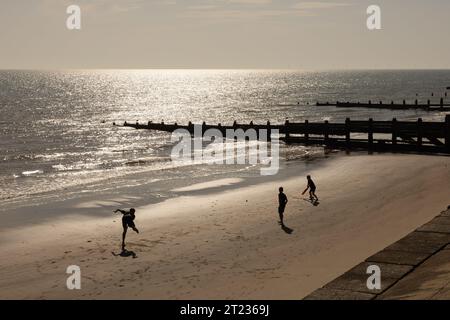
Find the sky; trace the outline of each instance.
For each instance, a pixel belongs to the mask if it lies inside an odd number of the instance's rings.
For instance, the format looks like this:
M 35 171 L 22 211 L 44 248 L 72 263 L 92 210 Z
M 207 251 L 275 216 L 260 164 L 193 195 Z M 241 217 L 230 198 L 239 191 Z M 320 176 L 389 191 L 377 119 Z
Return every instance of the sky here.
M 450 0 L 321 0 L 317 1 L 287 0 L 0 0 L 0 69 L 142 69 L 146 68 L 249 69 L 343 70 L 352 69 L 450 69 L 450 18 Z M 382 29 L 373 31 L 366 29 L 367 7 L 374 4 L 380 6 Z M 81 30 L 69 30 L 66 26 L 66 21 L 69 16 L 66 11 L 69 5 L 78 5 L 81 10 Z

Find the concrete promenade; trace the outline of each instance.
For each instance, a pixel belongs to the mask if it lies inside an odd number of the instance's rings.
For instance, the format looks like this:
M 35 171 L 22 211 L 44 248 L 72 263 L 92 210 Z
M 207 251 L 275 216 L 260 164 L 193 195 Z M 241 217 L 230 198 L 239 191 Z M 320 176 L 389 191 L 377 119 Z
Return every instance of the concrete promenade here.
M 450 299 L 450 208 L 431 221 L 416 230 L 400 240 L 374 255 L 326 285 L 322 288 L 317 290 L 304 299 L 308 300 L 405 300 L 409 299 L 418 300 L 445 300 Z M 366 284 L 370 274 L 366 274 L 369 265 L 378 265 L 381 270 L 381 290 L 370 290 Z

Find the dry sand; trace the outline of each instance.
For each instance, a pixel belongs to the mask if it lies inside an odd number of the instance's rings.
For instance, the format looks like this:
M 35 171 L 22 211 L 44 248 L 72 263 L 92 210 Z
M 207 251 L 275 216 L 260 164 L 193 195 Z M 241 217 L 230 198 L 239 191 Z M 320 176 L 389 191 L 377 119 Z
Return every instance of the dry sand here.
M 175 299 L 300 299 L 335 278 L 361 261 L 401 238 L 435 216 L 450 203 L 450 161 L 448 157 L 400 155 L 378 155 L 374 156 L 347 156 L 330 159 L 324 167 L 310 171 L 318 186 L 319 206 L 314 206 L 300 195 L 305 186 L 305 177 L 293 177 L 288 180 L 230 189 L 221 193 L 169 199 L 161 203 L 138 208 L 136 222 L 142 234 L 129 233 L 127 248 L 137 253 L 137 258 L 114 256 L 112 252 L 119 253 L 121 230 L 120 217 L 112 214 L 116 199 L 104 199 L 98 203 L 79 203 L 80 208 L 104 209 L 111 205 L 111 215 L 106 219 L 72 216 L 30 227 L 7 230 L 0 235 L 0 298 L 47 298 Z M 292 234 L 285 233 L 277 223 L 277 188 L 283 185 L 289 200 L 286 212 L 286 225 L 294 230 Z M 82 274 L 82 290 L 69 292 L 66 287 L 66 268 L 70 265 L 80 265 Z M 35 214 L 43 213 L 44 208 L 38 207 Z

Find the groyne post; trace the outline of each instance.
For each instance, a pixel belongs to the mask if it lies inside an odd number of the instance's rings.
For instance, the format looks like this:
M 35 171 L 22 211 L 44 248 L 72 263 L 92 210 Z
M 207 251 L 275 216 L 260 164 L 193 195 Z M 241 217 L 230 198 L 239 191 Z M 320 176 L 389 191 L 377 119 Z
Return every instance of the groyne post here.
M 194 126 L 192 122 L 190 121 L 189 120 L 188 126 L 188 130 L 192 138 L 194 135 Z
M 309 142 L 309 121 L 307 120 L 305 120 L 305 131 L 304 136 L 306 144 L 310 143 Z
M 350 148 L 350 133 L 351 131 L 350 126 L 351 122 L 350 118 L 346 118 L 345 123 L 345 128 L 346 146 L 349 150 Z
M 448 152 L 450 152 L 450 115 L 446 115 L 445 122 L 445 128 L 446 132 L 445 143 L 447 151 Z
M 417 122 L 417 145 L 420 149 L 422 147 L 423 139 L 422 126 L 422 122 L 423 122 L 422 118 L 419 118 Z
M 397 119 L 395 118 L 393 118 L 392 123 L 392 143 L 394 146 L 397 145 Z
M 270 121 L 267 121 L 267 138 L 269 143 L 271 140 L 271 136 L 272 132 L 271 125 Z
M 373 145 L 373 120 L 374 119 L 370 118 L 368 124 L 368 139 L 369 149 L 372 149 Z
M 329 121 L 327 120 L 325 120 L 324 136 L 324 140 L 325 144 L 328 144 L 329 142 Z
M 286 143 L 289 143 L 290 138 L 289 125 L 289 120 L 286 120 L 285 123 L 285 137 Z

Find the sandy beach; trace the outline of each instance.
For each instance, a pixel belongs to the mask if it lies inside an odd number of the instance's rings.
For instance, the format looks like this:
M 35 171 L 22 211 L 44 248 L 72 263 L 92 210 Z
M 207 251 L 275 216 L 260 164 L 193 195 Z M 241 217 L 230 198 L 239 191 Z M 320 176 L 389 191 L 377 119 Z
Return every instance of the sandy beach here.
M 366 258 L 396 241 L 437 215 L 450 204 L 450 162 L 448 157 L 405 155 L 342 155 L 326 160 L 324 165 L 310 171 L 318 186 L 319 206 L 314 206 L 300 195 L 305 186 L 305 175 L 243 187 L 233 187 L 240 180 L 232 179 L 197 185 L 180 190 L 185 192 L 196 191 L 195 195 L 177 197 L 155 204 L 137 207 L 136 223 L 141 233 L 128 232 L 127 249 L 135 253 L 137 258 L 117 256 L 120 252 L 121 225 L 119 216 L 111 212 L 121 204 L 121 199 L 99 199 L 99 201 L 79 203 L 69 209 L 81 208 L 104 212 L 103 217 L 82 215 L 65 215 L 60 219 L 45 219 L 39 224 L 10 228 L 2 232 L 0 246 L 2 261 L 0 268 L 0 298 L 5 299 L 199 299 L 300 299 L 332 280 Z M 285 217 L 285 224 L 294 231 L 290 235 L 278 226 L 277 204 L 277 188 L 283 186 L 289 199 Z M 82 276 L 82 289 L 71 291 L 66 288 L 66 268 L 70 265 L 80 265 Z M 218 185 L 226 186 L 226 191 L 201 193 Z M 46 206 L 36 206 L 35 214 L 45 215 Z M 63 206 L 52 210 L 67 210 Z

